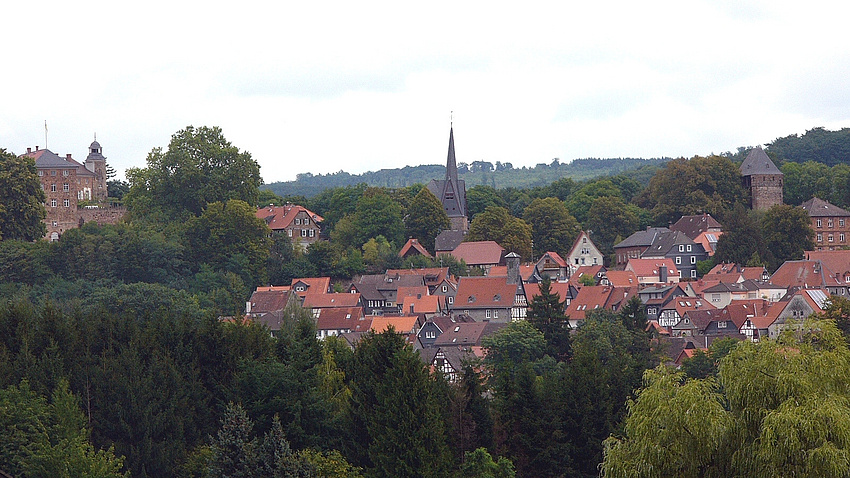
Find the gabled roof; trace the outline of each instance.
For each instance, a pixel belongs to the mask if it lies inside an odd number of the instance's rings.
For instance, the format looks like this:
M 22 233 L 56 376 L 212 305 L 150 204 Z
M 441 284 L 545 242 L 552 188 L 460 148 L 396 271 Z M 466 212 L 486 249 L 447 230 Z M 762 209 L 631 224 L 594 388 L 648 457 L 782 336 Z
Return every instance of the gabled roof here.
M 479 308 L 512 308 L 517 290 L 517 285 L 507 284 L 507 277 L 460 277 L 457 293 L 452 308 L 456 310 Z
M 391 269 L 386 272 L 387 275 L 410 275 L 423 276 L 424 284 L 430 287 L 436 286 L 443 282 L 444 279 L 451 278 L 450 276 L 448 267 L 436 267 L 432 268 L 404 269 Z
M 567 267 L 567 262 L 557 253 L 553 251 L 548 251 L 542 255 L 540 259 L 537 263 L 537 265 L 542 265 L 547 257 L 554 263 L 560 267 Z M 576 243 L 579 242 L 577 238 Z M 576 248 L 574 244 L 573 249 Z
M 693 239 L 695 243 L 702 245 L 704 250 L 710 255 L 708 256 L 713 256 L 715 252 L 716 247 L 720 237 L 724 234 L 721 231 L 716 232 L 713 231 L 709 232 L 703 232 L 698 235 Z
M 357 307 L 361 297 L 359 293 L 329 293 L 325 294 L 307 294 L 304 299 L 303 307 L 316 309 L 321 308 L 348 307 Z
M 397 289 L 397 293 L 396 297 L 398 302 L 407 297 L 423 297 L 429 295 L 429 291 L 426 285 L 417 285 L 415 286 L 399 286 Z
M 759 175 L 767 174 L 774 175 L 781 175 L 783 174 L 770 159 L 760 146 L 752 149 L 743 162 L 740 168 L 742 176 Z
M 802 208 L 808 213 L 810 217 L 850 217 L 850 212 L 831 204 L 828 202 L 813 196 L 813 198 L 804 202 L 799 206 Z
M 608 286 L 584 286 L 579 290 L 577 295 L 566 308 L 566 314 L 572 321 L 585 319 L 587 311 L 604 308 L 615 288 Z
M 535 264 L 520 264 L 519 269 L 520 276 L 524 282 L 528 281 L 533 277 L 536 270 L 535 268 Z M 498 265 L 490 267 L 488 274 L 490 276 L 507 276 L 507 266 Z
M 365 320 L 362 309 L 358 307 L 345 307 L 341 308 L 328 308 L 320 309 L 319 314 L 316 320 L 316 326 L 317 330 L 341 330 L 360 331 L 364 332 L 370 329 L 371 325 L 370 321 Z
M 827 269 L 836 274 L 838 282 L 844 282 L 846 277 L 850 277 L 850 250 L 835 250 L 833 251 L 807 251 L 804 253 L 807 260 L 818 260 L 822 262 Z
M 558 293 L 561 303 L 567 298 L 570 297 L 570 289 L 571 285 L 567 282 L 551 282 L 550 289 L 550 293 Z M 524 285 L 528 303 L 530 304 L 535 296 L 540 296 L 540 283 L 529 283 Z
M 381 333 L 386 331 L 391 326 L 393 327 L 396 333 L 405 334 L 411 333 L 414 329 L 416 324 L 417 318 L 416 316 L 402 316 L 398 317 L 386 316 L 370 316 L 372 320 L 371 326 L 371 330 L 376 333 Z
M 569 281 L 575 285 L 579 285 L 579 280 L 581 276 L 588 276 L 592 277 L 597 282 L 600 278 L 599 274 L 606 271 L 603 265 L 589 265 L 578 267 L 575 271 L 570 277 Z
M 422 295 L 421 297 L 413 296 L 405 296 L 402 301 L 402 313 L 431 314 L 438 313 L 446 309 L 446 300 L 445 296 L 435 295 Z M 413 309 L 411 312 L 411 306 Z
M 488 323 L 484 322 L 469 322 L 465 323 L 456 323 L 451 327 L 438 336 L 434 344 L 436 346 L 459 345 L 464 345 L 469 346 L 478 345 Z
M 710 231 L 719 231 L 723 226 L 709 214 L 704 213 L 699 215 L 683 216 L 674 224 L 669 227 L 670 231 L 679 231 L 683 233 L 693 241 L 701 234 Z
M 435 239 L 435 250 L 438 254 L 441 252 L 452 252 L 456 247 L 462 243 L 467 233 L 466 231 L 456 230 L 444 230 L 437 235 Z
M 257 217 L 265 220 L 270 229 L 275 230 L 281 230 L 291 226 L 294 220 L 299 213 L 303 212 L 317 224 L 323 221 L 322 217 L 299 205 L 287 204 L 283 206 L 270 206 L 258 209 L 256 213 Z
M 669 258 L 653 259 L 646 259 L 630 258 L 626 266 L 626 270 L 632 270 L 638 278 L 645 277 L 659 276 L 659 268 L 663 266 L 667 266 L 668 278 L 678 278 L 679 271 L 675 266 L 673 259 Z
M 313 277 L 309 278 L 293 278 L 290 286 L 294 291 L 298 283 L 303 283 L 306 287 L 306 291 L 296 291 L 297 294 L 302 298 L 308 294 L 323 294 L 328 292 L 330 288 L 330 277 Z
M 251 304 L 250 314 L 260 314 L 283 310 L 286 306 L 291 292 L 287 289 L 283 290 L 278 289 L 274 290 L 258 290 L 254 292 L 249 300 Z
M 456 258 L 464 260 L 468 266 L 496 265 L 502 263 L 505 251 L 499 244 L 494 241 L 474 241 L 470 242 L 464 242 L 457 246 L 450 254 Z
M 401 249 L 398 254 L 398 256 L 404 258 L 410 255 L 414 255 L 418 254 L 427 257 L 432 258 L 431 254 L 419 243 L 417 239 L 413 238 L 410 238 Z
M 771 282 L 776 285 L 783 287 L 816 287 L 837 286 L 842 285 L 836 279 L 832 271 L 828 270 L 822 262 L 818 260 L 801 260 L 799 261 L 787 261 L 780 266 L 771 277 Z
M 651 245 L 643 252 L 642 257 L 664 257 L 673 249 L 680 245 L 687 245 L 696 246 L 698 245 L 682 232 L 678 231 L 667 231 L 657 235 Z
M 608 270 L 605 275 L 610 285 L 617 287 L 626 287 L 638 285 L 638 281 L 637 277 L 633 271 L 612 271 Z
M 38 149 L 35 151 L 31 151 L 22 155 L 34 159 L 37 168 L 64 169 L 78 169 L 78 163 L 72 163 L 59 156 L 48 149 Z
M 659 234 L 671 231 L 665 227 L 647 227 L 646 231 L 639 231 L 634 233 L 624 240 L 614 246 L 615 249 L 640 246 L 641 247 L 647 247 L 651 245 Z

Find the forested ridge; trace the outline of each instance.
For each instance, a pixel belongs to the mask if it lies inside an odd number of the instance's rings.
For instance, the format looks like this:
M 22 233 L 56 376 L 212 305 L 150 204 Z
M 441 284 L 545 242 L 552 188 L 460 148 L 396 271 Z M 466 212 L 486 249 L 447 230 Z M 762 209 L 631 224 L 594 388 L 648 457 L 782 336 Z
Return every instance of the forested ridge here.
M 561 299 L 545 285 L 529 305 L 528 318 L 486 339 L 484 361 L 469 363 L 457 384 L 431 372 L 402 337 L 393 333 L 369 334 L 353 351 L 340 339 L 317 340 L 313 317 L 299 306 L 287 309 L 280 333 L 272 337 L 266 328 L 241 320 L 246 300 L 257 286 L 289 284 L 293 278 L 327 276 L 341 292 L 355 275 L 438 263 L 421 257 L 402 261 L 396 253 L 411 236 L 433 251 L 434 235 L 448 221 L 436 198 L 421 184 L 377 188 L 361 184 L 326 189 L 311 197 L 279 196 L 261 188 L 258 163 L 227 141 L 218 128 L 188 128 L 175 133 L 167 147 L 152 150 L 144 167 L 131 170 L 119 191 L 130 215 L 118 225 L 87 224 L 65 232 L 59 242 L 21 240 L 40 234 L 36 201 L 9 202 L 28 214 L 0 210 L 0 429 L 14 431 L 0 435 L 0 469 L 15 476 L 145 476 L 168 477 L 245 476 L 597 476 L 601 469 L 606 476 L 654 476 L 633 463 L 687 463 L 669 472 L 698 477 L 706 458 L 729 455 L 729 461 L 714 460 L 710 476 L 751 476 L 756 462 L 767 476 L 840 476 L 850 449 L 847 437 L 818 428 L 826 419 L 845 429 L 846 387 L 815 372 L 819 366 L 840 378 L 848 374 L 846 333 L 850 306 L 839 301 L 822 322 L 774 344 L 718 347 L 683 376 L 658 367 L 664 353 L 647 329 L 644 308 L 637 298 L 618 311 L 594 310 L 578 330 L 568 329 Z M 584 229 L 608 256 L 617 242 L 645 226 L 669 224 L 683 214 L 709 212 L 726 226 L 714 260 L 700 266 L 704 271 L 722 259 L 774 269 L 785 260 L 798 259 L 812 240 L 806 214 L 788 205 L 762 213 L 748 211 L 737 162 L 747 153 L 677 159 L 644 169 L 645 178 L 628 173 L 582 180 L 563 178 L 526 188 L 466 183 L 472 240 L 494 240 L 529 260 L 547 251 L 566 252 Z M 850 165 L 784 161 L 768 148 L 785 174 L 786 204 L 797 204 L 815 195 L 843 207 L 850 206 Z M 323 217 L 323 240 L 302 251 L 284 235 L 273 235 L 255 213 L 258 204 L 300 203 Z M 653 455 L 651 439 L 661 405 L 669 408 L 669 446 L 684 458 Z M 785 452 L 770 444 L 782 443 L 770 411 L 779 420 L 798 421 L 801 432 L 818 431 Z M 37 181 L 34 166 L 12 164 L 23 181 Z M 683 412 L 697 399 L 709 427 Z M 444 259 L 455 275 L 475 274 L 463 262 Z M 771 396 L 773 383 L 763 376 L 783 377 L 782 396 Z M 735 371 L 743 369 L 762 382 L 735 382 Z M 0 157 L 4 169 L 17 156 L 4 152 Z M 788 458 L 808 453 L 808 461 Z

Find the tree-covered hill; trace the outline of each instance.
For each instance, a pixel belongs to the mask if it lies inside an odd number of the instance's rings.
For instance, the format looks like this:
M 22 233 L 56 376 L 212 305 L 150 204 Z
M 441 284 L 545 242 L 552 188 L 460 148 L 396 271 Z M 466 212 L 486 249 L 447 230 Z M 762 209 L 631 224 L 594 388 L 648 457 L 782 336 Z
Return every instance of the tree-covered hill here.
M 558 179 L 567 177 L 579 181 L 601 176 L 611 175 L 648 166 L 661 166 L 672 158 L 641 159 L 637 158 L 622 158 L 606 159 L 588 158 L 574 160 L 568 163 L 562 163 L 556 159 L 549 163 L 540 163 L 533 167 L 516 168 L 510 163 L 479 161 L 468 163 L 458 163 L 459 178 L 466 180 L 467 188 L 479 185 L 491 186 L 498 189 L 511 187 L 524 188 L 547 185 Z M 322 175 L 307 173 L 298 174 L 296 181 L 276 182 L 263 186 L 280 196 L 299 196 L 312 197 L 329 188 L 348 186 L 363 183 L 372 186 L 395 188 L 405 187 L 417 184 L 426 184 L 432 179 L 439 179 L 445 176 L 445 165 L 420 165 L 394 169 L 387 169 L 359 174 L 351 174 L 343 171 Z
M 835 131 L 831 131 L 821 127 L 816 127 L 801 135 L 796 134 L 778 138 L 768 145 L 766 150 L 775 159 L 783 161 L 801 163 L 811 161 L 823 163 L 830 167 L 839 164 L 850 164 L 850 128 L 845 128 Z

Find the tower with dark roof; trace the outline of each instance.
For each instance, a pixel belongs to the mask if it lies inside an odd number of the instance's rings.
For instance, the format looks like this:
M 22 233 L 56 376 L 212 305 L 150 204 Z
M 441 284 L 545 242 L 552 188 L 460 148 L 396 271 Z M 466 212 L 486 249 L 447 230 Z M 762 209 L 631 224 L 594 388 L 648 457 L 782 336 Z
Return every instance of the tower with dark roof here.
M 453 128 L 450 128 L 450 134 L 447 159 L 446 172 L 445 180 L 431 180 L 427 187 L 441 202 L 448 217 L 450 222 L 450 229 L 457 231 L 468 231 L 468 222 L 466 200 L 465 181 L 458 179 L 458 175 L 453 136 Z
M 91 144 L 89 148 L 89 153 L 84 163 L 85 168 L 95 174 L 96 177 L 94 181 L 92 195 L 94 199 L 102 201 L 106 200 L 107 196 L 107 184 L 106 159 L 102 154 L 102 150 L 101 145 L 95 139 Z
M 740 168 L 744 187 L 750 192 L 750 199 L 752 210 L 766 210 L 775 205 L 783 204 L 783 174 L 770 159 L 761 147 L 755 147 L 747 156 Z

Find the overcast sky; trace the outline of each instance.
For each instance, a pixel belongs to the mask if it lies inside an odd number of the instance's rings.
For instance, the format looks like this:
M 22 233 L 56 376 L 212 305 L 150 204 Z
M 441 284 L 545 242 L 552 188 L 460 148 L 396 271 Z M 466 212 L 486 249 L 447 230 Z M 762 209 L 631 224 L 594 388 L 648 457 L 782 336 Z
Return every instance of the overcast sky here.
M 172 134 L 188 125 L 221 127 L 226 138 L 258 160 L 265 183 L 294 179 L 297 173 L 353 172 L 445 162 L 450 116 L 453 111 L 457 160 L 503 161 L 519 166 L 589 157 L 688 157 L 734 150 L 739 146 L 762 144 L 821 125 L 831 130 L 850 126 L 850 7 L 847 2 L 758 1 L 472 2 L 192 2 L 158 0 L 141 2 L 14 1 L 0 7 L 3 71 L 0 81 L 0 147 L 18 153 L 45 143 L 44 121 L 48 127 L 47 148 L 83 160 L 95 133 L 110 164 L 122 174 L 127 167 L 144 167 L 147 153 L 154 147 L 166 147 Z

